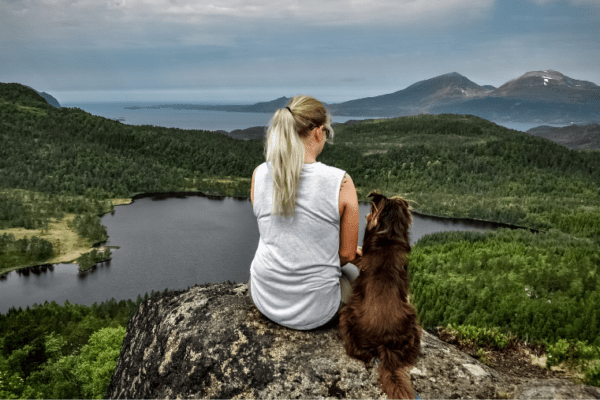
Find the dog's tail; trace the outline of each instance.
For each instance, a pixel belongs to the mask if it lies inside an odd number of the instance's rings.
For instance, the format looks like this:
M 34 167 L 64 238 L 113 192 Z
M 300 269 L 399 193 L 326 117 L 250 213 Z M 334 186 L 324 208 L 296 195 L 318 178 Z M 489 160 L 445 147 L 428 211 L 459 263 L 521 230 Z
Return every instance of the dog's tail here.
M 414 334 L 407 336 L 404 341 L 388 343 L 377 348 L 379 358 L 381 363 L 379 367 L 379 380 L 383 392 L 386 393 L 389 399 L 414 399 L 414 392 L 410 377 L 407 369 L 416 364 L 417 358 L 420 352 L 420 333 L 416 328 Z
M 414 399 L 414 392 L 409 374 L 405 369 L 409 366 L 404 363 L 399 363 L 397 359 L 397 355 L 394 350 L 390 349 L 385 346 L 381 346 L 378 350 L 380 362 L 379 370 L 379 381 L 383 392 L 387 395 L 388 399 Z

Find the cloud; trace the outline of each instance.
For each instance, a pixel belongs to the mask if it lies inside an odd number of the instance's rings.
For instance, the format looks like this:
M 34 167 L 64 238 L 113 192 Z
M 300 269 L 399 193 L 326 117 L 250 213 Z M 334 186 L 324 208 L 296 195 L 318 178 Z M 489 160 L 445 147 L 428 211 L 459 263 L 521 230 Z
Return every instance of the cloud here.
M 465 18 L 479 16 L 488 12 L 496 0 L 331 0 L 327 1 L 317 0 L 290 0 L 283 2 L 275 0 L 110 0 L 108 8 L 121 10 L 131 16 L 138 15 L 146 17 L 150 15 L 169 20 L 176 16 L 180 21 L 203 21 L 208 17 L 223 16 L 244 19 L 286 19 L 301 20 L 312 24 L 327 22 L 346 24 L 368 23 L 376 21 L 380 23 L 419 23 L 442 17 L 450 18 L 454 15 L 461 15 Z M 55 4 L 71 4 L 70 0 L 53 0 Z
M 531 2 L 537 4 L 541 6 L 549 4 L 554 3 L 557 1 L 563 1 L 561 0 L 528 0 Z
M 596 0 L 529 0 L 529 1 L 538 5 L 543 6 L 556 3 L 563 2 L 576 6 L 581 6 L 586 7 L 591 6 L 600 7 L 600 1 Z
M 597 82 L 598 48 L 595 8 L 582 6 L 597 3 L 581 0 L 289 0 L 284 2 L 272 0 L 0 0 L 0 68 L 2 80 L 27 83 L 41 90 L 92 90 L 174 89 L 253 86 L 260 87 L 378 87 L 384 93 L 399 89 L 422 79 L 456 70 L 481 84 L 500 84 L 529 70 L 553 68 L 579 79 L 583 78 Z
M 275 25 L 283 29 L 310 29 L 314 27 L 372 26 L 376 28 L 385 27 L 396 29 L 419 26 L 445 26 L 457 23 L 463 24 L 470 19 L 481 19 L 489 14 L 496 0 L 288 0 L 284 2 L 277 0 L 13 0 L 0 2 L 0 14 L 11 20 L 15 28 L 24 28 L 25 36 L 44 38 L 61 38 L 70 42 L 75 33 L 88 37 L 91 42 L 118 45 L 136 40 L 144 42 L 144 38 L 155 44 L 157 35 L 178 29 L 204 33 L 210 37 L 199 43 L 229 42 L 232 38 L 227 34 L 261 26 Z

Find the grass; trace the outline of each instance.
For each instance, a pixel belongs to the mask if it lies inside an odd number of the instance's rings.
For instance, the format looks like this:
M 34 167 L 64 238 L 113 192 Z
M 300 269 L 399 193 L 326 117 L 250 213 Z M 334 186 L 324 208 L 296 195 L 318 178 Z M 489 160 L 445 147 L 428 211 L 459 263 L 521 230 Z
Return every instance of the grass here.
M 37 236 L 52 243 L 54 250 L 54 256 L 43 263 L 57 264 L 60 263 L 74 263 L 79 256 L 90 251 L 92 243 L 85 239 L 81 238 L 75 230 L 69 226 L 75 215 L 73 214 L 66 214 L 62 220 L 51 219 L 51 221 L 48 225 L 48 229 L 38 230 L 40 229 L 31 230 L 20 228 L 12 228 L 0 230 L 0 235 L 4 233 L 13 234 L 17 240 L 26 236 L 30 238 L 33 236 Z M 0 274 L 6 273 L 15 270 L 40 264 L 40 262 L 35 262 L 25 265 L 21 265 L 0 269 Z
M 26 237 L 30 238 L 36 236 L 52 243 L 55 255 L 49 259 L 42 261 L 23 263 L 0 269 L 0 275 L 11 271 L 41 264 L 76 263 L 78 258 L 92 250 L 91 241 L 80 237 L 76 231 L 69 226 L 76 214 L 65 214 L 64 218 L 60 219 L 54 218 L 49 218 L 48 229 L 0 228 L 0 235 L 5 233 L 14 235 L 15 239 L 20 239 Z M 180 188 L 181 191 L 200 191 L 209 194 L 216 194 L 228 196 L 249 196 L 251 178 L 231 176 L 215 176 L 189 182 L 189 187 Z M 39 196 L 53 196 L 19 189 L 0 190 L 0 193 L 16 193 L 18 200 L 31 209 L 46 210 L 46 203 L 48 199 L 40 199 Z M 115 198 L 104 201 L 103 212 L 110 212 L 110 202 L 114 206 L 128 205 L 132 203 L 132 198 Z M 48 212 L 39 213 L 47 218 Z M 68 200 L 69 196 L 63 197 Z M 96 249 L 102 251 L 104 248 Z
M 36 229 L 14 228 L 0 229 L 0 235 L 5 233 L 14 235 L 15 239 L 20 239 L 26 237 L 30 238 L 36 236 L 52 243 L 55 255 L 47 260 L 15 265 L 10 267 L 0 268 L 0 275 L 11 271 L 41 264 L 76 263 L 78 258 L 92 250 L 92 242 L 80 237 L 75 229 L 69 226 L 76 214 L 66 214 L 61 220 L 51 217 L 47 229 Z M 250 178 L 230 176 L 216 176 L 202 179 L 191 183 L 191 187 L 181 188 L 181 191 L 200 191 L 210 194 L 219 194 L 229 196 L 240 196 L 242 193 L 249 198 Z M 115 206 L 131 204 L 132 198 L 114 198 L 106 202 Z M 25 193 L 23 199 L 26 203 L 30 196 Z M 22 192 L 18 189 L 10 189 L 14 192 Z M 103 210 L 109 213 L 109 206 Z M 36 202 L 33 206 L 40 206 Z M 96 250 L 102 251 L 104 247 Z
M 116 198 L 110 200 L 114 206 L 122 205 L 126 205 L 131 204 L 132 200 L 131 198 Z

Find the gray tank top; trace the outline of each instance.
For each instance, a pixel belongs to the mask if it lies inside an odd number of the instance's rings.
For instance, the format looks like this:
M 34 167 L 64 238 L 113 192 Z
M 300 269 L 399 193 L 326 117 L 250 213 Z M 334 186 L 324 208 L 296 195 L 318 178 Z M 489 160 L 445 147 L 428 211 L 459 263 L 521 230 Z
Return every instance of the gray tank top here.
M 251 265 L 250 280 L 252 299 L 257 308 L 266 316 L 277 323 L 295 329 L 305 330 L 315 328 L 327 322 L 335 315 L 340 303 L 339 278 L 341 274 L 339 255 L 339 231 L 340 227 L 339 204 L 340 187 L 345 171 L 317 162 L 303 165 L 294 218 L 273 217 L 273 182 L 269 164 L 263 162 L 255 172 L 253 212 L 257 218 L 260 235 L 258 247 Z

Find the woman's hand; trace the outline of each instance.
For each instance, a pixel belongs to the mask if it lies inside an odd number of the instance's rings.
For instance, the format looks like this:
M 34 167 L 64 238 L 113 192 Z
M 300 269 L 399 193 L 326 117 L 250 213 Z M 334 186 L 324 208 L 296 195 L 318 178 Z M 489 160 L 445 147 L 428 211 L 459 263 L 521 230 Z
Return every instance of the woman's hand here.
M 361 269 L 360 265 L 362 261 L 363 252 L 362 251 L 362 247 L 360 246 L 358 246 L 356 251 L 355 258 L 349 262 L 356 266 L 359 270 Z

